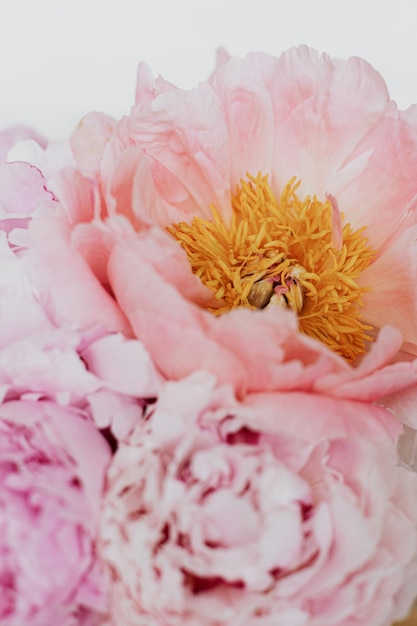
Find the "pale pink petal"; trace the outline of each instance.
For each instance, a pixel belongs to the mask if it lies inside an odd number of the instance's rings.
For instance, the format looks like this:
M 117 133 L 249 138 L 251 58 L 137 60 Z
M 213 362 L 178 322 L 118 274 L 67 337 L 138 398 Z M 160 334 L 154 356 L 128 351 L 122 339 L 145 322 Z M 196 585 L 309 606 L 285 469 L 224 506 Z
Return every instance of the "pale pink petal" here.
M 152 355 L 155 363 L 162 373 L 169 378 L 177 379 L 197 369 L 205 369 L 209 371 L 215 371 L 221 380 L 234 380 L 239 387 L 245 386 L 245 372 L 238 359 L 204 333 L 209 314 L 194 307 L 190 307 L 173 286 L 165 282 L 152 266 L 139 259 L 131 250 L 121 247 L 116 247 L 109 261 L 109 272 L 113 289 L 137 337 L 141 339 Z M 138 293 L 140 304 L 138 308 Z
M 144 225 L 150 225 L 155 221 L 170 223 L 164 203 L 160 196 L 154 180 L 154 173 L 151 162 L 142 149 L 136 146 L 132 146 L 124 151 L 118 161 L 111 176 L 106 194 L 108 210 L 111 216 L 116 213 L 127 217 L 138 231 Z
M 99 170 L 104 150 L 112 135 L 116 124 L 116 121 L 110 117 L 101 113 L 96 112 L 89 114 L 82 119 L 71 136 L 70 144 L 75 159 L 81 168 L 86 173 L 93 173 Z
M 110 282 L 108 275 L 108 261 L 116 242 L 117 235 L 115 229 L 105 228 L 101 222 L 97 220 L 92 222 L 78 223 L 71 233 L 71 245 L 74 250 L 79 253 L 99 283 L 109 292 L 111 292 Z M 119 225 L 120 221 L 116 224 L 114 219 L 113 224 Z M 126 226 L 130 227 L 129 222 Z
M 380 402 L 386 407 L 391 409 L 401 422 L 406 425 L 415 429 L 417 428 L 417 385 L 413 385 L 391 394 L 386 394 Z
M 153 75 L 150 69 L 147 64 L 142 62 L 138 64 L 137 73 L 136 91 L 135 104 L 147 104 L 153 100 L 155 96 L 155 83 Z
M 226 64 L 230 59 L 230 55 L 226 49 L 222 47 L 218 47 L 216 51 L 216 59 L 215 70 L 219 69 L 222 65 Z
M 157 396 L 161 381 L 160 377 L 143 345 L 139 341 L 126 339 L 120 333 L 106 336 L 90 345 L 87 349 L 82 352 L 82 357 L 87 365 L 89 371 L 105 382 L 107 386 L 119 392 L 140 398 Z
M 50 217 L 42 214 L 39 219 L 32 222 L 31 229 L 33 244 L 34 264 L 38 265 L 38 271 L 48 286 L 50 300 L 48 307 L 54 317 L 61 323 L 66 320 L 83 327 L 95 326 L 100 324 L 109 331 L 119 331 L 129 335 L 129 327 L 122 312 L 111 297 L 98 282 L 84 261 L 71 246 L 69 239 L 70 235 L 68 224 L 62 217 Z
M 137 110 L 133 109 L 130 121 L 130 138 L 140 145 L 150 160 L 155 184 L 163 200 L 168 214 L 171 206 L 181 210 L 184 219 L 188 219 L 194 215 L 197 207 L 200 214 L 209 217 L 211 203 L 228 213 L 229 209 L 229 153 L 227 147 L 227 133 L 219 102 L 210 86 L 202 84 L 199 89 L 189 92 L 177 90 L 164 93 L 146 109 L 140 106 Z M 161 139 L 157 142 L 152 141 L 156 133 Z
M 413 385 L 417 374 L 417 363 L 413 361 L 406 361 L 389 364 L 400 350 L 402 343 L 402 338 L 400 334 L 395 328 L 386 326 L 380 331 L 377 341 L 372 344 L 370 350 L 356 368 L 349 368 L 343 373 L 330 373 L 318 380 L 314 386 L 316 390 L 337 396 L 373 402 L 384 395 L 388 395 L 408 386 Z
M 60 202 L 70 223 L 75 225 L 80 222 L 88 222 L 94 219 L 95 215 L 100 213 L 97 200 L 98 195 L 91 183 L 91 180 L 85 177 L 79 170 L 69 167 L 64 167 L 49 183 L 49 187 L 60 200 Z
M 337 198 L 341 189 L 364 169 L 366 162 L 347 162 L 349 156 L 359 142 L 380 117 L 388 101 L 388 95 L 385 83 L 379 74 L 363 60 L 354 57 L 345 62 L 332 61 L 326 54 L 321 56 L 305 46 L 292 48 L 277 60 L 274 76 L 270 88 L 276 122 L 275 127 L 275 145 L 273 183 L 280 189 L 295 175 L 302 180 L 302 192 L 323 198 L 327 191 Z M 340 204 L 340 208 L 343 212 L 346 208 Z
M 38 133 L 34 130 L 28 127 L 20 125 L 17 125 L 4 130 L 0 132 L 0 162 L 6 161 L 8 152 L 13 146 L 15 144 L 23 140 L 34 139 L 40 146 L 44 147 L 46 144 L 46 140 Z
M 410 223 L 415 224 L 415 215 L 417 208 L 417 191 L 415 183 L 415 172 L 417 165 L 417 125 L 409 122 L 406 114 L 399 113 L 392 102 L 384 113 L 351 154 L 348 160 L 353 162 L 364 154 L 368 155 L 366 166 L 361 174 L 339 191 L 338 198 L 339 206 L 345 217 L 356 228 L 367 226 L 366 233 L 373 248 L 382 249 L 398 237 Z M 414 215 L 411 222 L 407 219 L 412 211 Z
M 48 192 L 46 188 L 46 182 L 41 172 L 35 167 L 23 162 L 17 162 L 13 163 L 6 163 L 0 164 L 0 218 L 13 217 L 13 216 L 22 218 L 30 216 L 38 207 L 42 200 L 47 200 L 49 203 L 53 198 L 52 193 Z
M 74 165 L 74 160 L 70 150 L 69 141 L 65 139 L 51 142 L 45 147 L 32 139 L 27 139 L 16 144 L 9 150 L 7 160 L 11 162 L 16 161 L 22 161 L 37 167 L 42 173 L 48 184 L 51 177 L 63 168 Z
M 118 441 L 123 441 L 130 433 L 135 426 L 143 419 L 144 411 L 144 403 L 139 402 L 137 399 L 110 391 L 106 389 L 101 389 L 88 395 L 88 401 L 91 409 L 91 413 L 95 423 L 99 429 L 110 429 Z
M 259 172 L 267 173 L 271 171 L 274 147 L 274 137 L 270 130 L 274 128 L 274 113 L 270 94 L 256 73 L 248 69 L 244 62 L 237 59 L 233 59 L 218 70 L 212 80 L 213 87 L 220 100 L 228 133 L 229 142 L 233 146 L 233 150 L 230 154 L 230 185 L 232 192 L 243 177 L 248 173 L 255 175 Z
M 417 226 L 414 225 L 394 239 L 391 244 L 361 275 L 360 283 L 370 289 L 364 293 L 364 319 L 376 327 L 380 327 L 385 324 L 389 324 L 401 330 L 404 341 L 417 345 L 417 326 L 415 321 L 417 312 L 417 291 L 415 287 L 415 277 L 417 273 Z M 417 352 L 415 347 L 413 353 Z
M 271 393 L 253 393 L 243 400 L 243 405 L 257 410 L 256 421 L 250 416 L 248 421 L 253 429 L 261 428 L 267 432 L 274 430 L 274 418 L 278 407 L 273 403 L 279 399 L 279 409 L 286 417 L 285 423 L 280 426 L 280 431 L 294 437 L 302 434 L 304 440 L 320 438 L 320 432 L 325 432 L 327 437 L 334 439 L 346 437 L 359 424 L 362 431 L 373 441 L 383 443 L 388 436 L 394 443 L 401 431 L 401 425 L 397 422 L 383 408 L 364 402 L 359 405 L 356 400 L 327 397 L 323 395 L 296 392 L 286 393 L 280 393 L 278 397 Z M 305 420 L 303 409 L 306 405 L 317 418 L 309 421 Z M 340 415 L 336 421 L 335 415 Z

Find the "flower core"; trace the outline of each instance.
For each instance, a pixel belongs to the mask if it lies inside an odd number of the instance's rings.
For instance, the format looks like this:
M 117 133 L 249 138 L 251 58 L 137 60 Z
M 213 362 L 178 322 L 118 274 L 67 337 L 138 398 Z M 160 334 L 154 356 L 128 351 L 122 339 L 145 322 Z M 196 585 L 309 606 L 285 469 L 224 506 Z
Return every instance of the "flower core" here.
M 208 309 L 217 316 L 240 306 L 257 309 L 275 306 L 289 308 L 297 314 L 301 331 L 323 343 L 350 361 L 364 352 L 366 341 L 372 341 L 366 332 L 372 328 L 362 323 L 360 317 L 364 287 L 359 286 L 355 280 L 370 263 L 376 253 L 367 246 L 367 240 L 363 233 L 364 228 L 353 231 L 349 223 L 339 228 L 339 213 L 330 198 L 321 203 L 315 196 L 300 199 L 296 192 L 300 182 L 293 178 L 286 185 L 279 199 L 275 197 L 268 183 L 268 177 L 258 174 L 240 182 L 232 199 L 233 211 L 230 224 L 226 224 L 215 207 L 211 207 L 213 220 L 195 217 L 190 225 L 184 222 L 172 225 L 168 230 L 179 242 L 187 254 L 192 270 L 211 291 L 219 302 L 218 308 Z

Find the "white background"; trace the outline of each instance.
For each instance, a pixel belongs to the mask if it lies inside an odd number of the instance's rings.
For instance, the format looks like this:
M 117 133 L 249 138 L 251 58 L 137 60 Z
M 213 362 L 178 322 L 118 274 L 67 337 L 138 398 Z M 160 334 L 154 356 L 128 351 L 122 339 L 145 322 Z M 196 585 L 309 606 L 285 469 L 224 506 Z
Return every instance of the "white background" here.
M 242 55 L 252 50 L 262 50 L 278 55 L 290 46 L 305 43 L 336 57 L 363 56 L 385 77 L 392 97 L 402 109 L 417 101 L 417 0 L 205 0 L 23 0 L 0 0 L 0 128 L 16 123 L 32 125 L 51 138 L 59 138 L 69 134 L 80 118 L 91 110 L 101 110 L 118 117 L 127 112 L 133 101 L 137 62 L 146 60 L 154 72 L 182 87 L 191 88 L 200 80 L 206 79 L 213 66 L 216 47 L 225 46 L 231 54 Z

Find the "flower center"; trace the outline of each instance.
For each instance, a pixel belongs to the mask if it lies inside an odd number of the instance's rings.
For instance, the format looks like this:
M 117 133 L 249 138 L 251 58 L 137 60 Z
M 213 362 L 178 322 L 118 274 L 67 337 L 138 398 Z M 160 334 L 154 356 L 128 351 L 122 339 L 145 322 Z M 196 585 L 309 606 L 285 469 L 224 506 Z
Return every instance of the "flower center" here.
M 330 199 L 320 202 L 316 197 L 300 199 L 296 192 L 300 183 L 293 179 L 288 182 L 279 199 L 275 197 L 268 183 L 268 176 L 257 175 L 241 181 L 232 200 L 233 213 L 230 224 L 226 224 L 216 209 L 211 207 L 213 220 L 195 217 L 190 225 L 184 222 L 172 225 L 168 230 L 179 242 L 187 254 L 192 270 L 219 300 L 219 308 L 208 309 L 218 315 L 241 306 L 257 309 L 279 306 L 293 310 L 298 316 L 300 331 L 320 341 L 350 361 L 364 352 L 366 342 L 372 340 L 365 332 L 373 328 L 362 323 L 360 317 L 364 289 L 355 281 L 376 255 L 368 246 L 362 229 L 353 231 L 349 223 L 339 228 L 339 212 Z

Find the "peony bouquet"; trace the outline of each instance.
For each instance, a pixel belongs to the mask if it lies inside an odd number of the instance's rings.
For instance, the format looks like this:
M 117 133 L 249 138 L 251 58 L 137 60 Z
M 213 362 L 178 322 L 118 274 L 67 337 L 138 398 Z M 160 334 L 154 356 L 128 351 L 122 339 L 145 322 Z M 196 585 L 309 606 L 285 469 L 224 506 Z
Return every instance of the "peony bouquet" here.
M 417 591 L 417 106 L 399 112 L 379 74 L 362 59 L 335 60 L 302 46 L 275 57 L 255 52 L 239 60 L 220 50 L 213 75 L 190 91 L 179 89 L 139 64 L 135 104 L 119 121 L 96 111 L 85 116 L 67 141 L 47 141 L 29 128 L 16 126 L 0 133 L 0 623 L 5 626 L 388 626 L 408 615 Z

